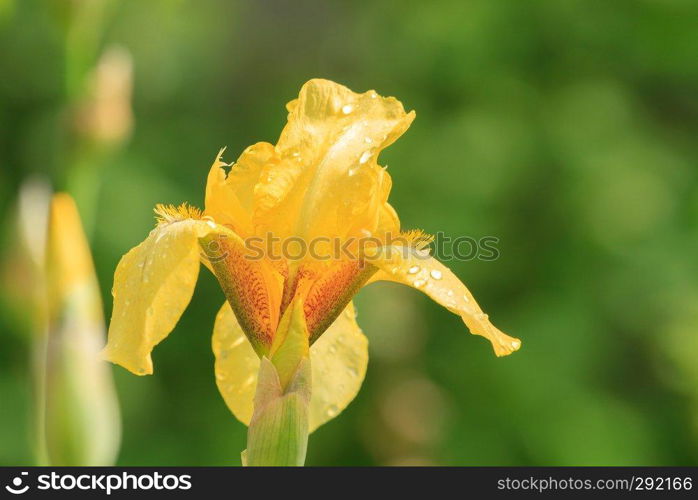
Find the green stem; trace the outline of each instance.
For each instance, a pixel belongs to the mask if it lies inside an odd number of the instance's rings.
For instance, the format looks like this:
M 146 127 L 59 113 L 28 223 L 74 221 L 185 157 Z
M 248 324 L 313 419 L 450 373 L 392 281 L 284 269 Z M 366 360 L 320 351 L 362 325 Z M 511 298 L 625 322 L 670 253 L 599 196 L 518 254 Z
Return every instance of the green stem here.
M 303 466 L 305 461 L 309 431 L 308 426 L 308 411 L 310 396 L 310 363 L 308 358 L 304 358 L 299 364 L 296 373 L 286 389 L 282 389 L 278 373 L 274 365 L 266 358 L 262 358 L 254 404 L 254 412 L 248 431 L 248 446 L 243 455 L 243 464 L 251 466 Z
M 301 301 L 292 303 L 284 314 L 277 329 L 271 349 L 271 359 L 262 356 L 254 402 L 254 409 L 248 432 L 248 447 L 242 458 L 248 465 L 277 466 L 303 466 L 305 459 L 309 431 L 308 424 L 308 415 L 311 392 L 311 375 L 309 355 L 308 333 Z

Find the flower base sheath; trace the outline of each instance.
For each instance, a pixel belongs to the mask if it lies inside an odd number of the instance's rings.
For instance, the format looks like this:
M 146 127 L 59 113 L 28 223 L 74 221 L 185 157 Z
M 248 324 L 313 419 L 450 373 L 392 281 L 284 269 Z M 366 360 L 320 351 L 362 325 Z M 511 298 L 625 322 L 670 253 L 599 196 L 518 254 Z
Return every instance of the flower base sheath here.
M 468 290 L 450 270 L 430 256 L 426 247 L 430 239 L 418 231 L 401 232 L 399 217 L 387 200 L 392 182 L 387 170 L 378 164 L 378 154 L 405 132 L 415 118 L 393 97 L 384 98 L 371 91 L 359 94 L 331 81 L 316 79 L 304 84 L 297 99 L 288 103 L 288 121 L 276 144 L 258 143 L 247 148 L 233 165 L 224 164 L 219 153 L 208 174 L 203 212 L 189 206 L 156 206 L 158 223 L 146 240 L 123 256 L 116 270 L 113 289 L 114 305 L 105 357 L 138 375 L 152 374 L 151 350 L 171 332 L 192 297 L 201 263 L 217 277 L 226 299 L 217 315 L 213 331 L 216 382 L 227 405 L 239 420 L 249 425 L 255 414 L 254 401 L 260 367 L 268 358 L 277 370 L 281 389 L 289 385 L 296 372 L 309 361 L 312 384 L 307 413 L 310 432 L 340 413 L 357 394 L 367 369 L 367 341 L 356 322 L 352 299 L 362 286 L 384 279 L 414 287 L 462 318 L 472 333 L 488 338 L 499 357 L 519 349 L 521 342 L 495 329 Z M 288 240 L 314 252 L 284 255 Z M 338 243 L 349 252 L 337 254 Z M 288 347 L 292 337 L 297 347 Z

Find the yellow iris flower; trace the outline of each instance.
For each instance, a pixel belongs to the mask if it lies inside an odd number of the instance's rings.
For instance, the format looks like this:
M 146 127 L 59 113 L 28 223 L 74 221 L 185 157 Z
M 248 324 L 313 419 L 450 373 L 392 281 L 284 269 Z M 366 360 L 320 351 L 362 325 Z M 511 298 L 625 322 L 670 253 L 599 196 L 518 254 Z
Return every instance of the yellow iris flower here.
M 204 212 L 185 205 L 178 207 L 155 207 L 159 222 L 147 239 L 124 256 L 116 269 L 113 289 L 114 305 L 105 357 L 137 374 L 152 374 L 151 350 L 171 332 L 192 297 L 201 262 L 216 275 L 227 298 L 216 318 L 213 334 L 216 380 L 224 400 L 238 419 L 249 426 L 261 357 L 273 357 L 283 343 L 291 320 L 307 338 L 312 378 L 312 393 L 309 406 L 309 427 L 311 431 L 340 413 L 358 393 L 368 363 L 367 341 L 356 322 L 352 298 L 366 284 L 383 279 L 417 288 L 461 318 L 473 334 L 487 337 L 499 357 L 519 349 L 520 342 L 495 328 L 457 277 L 423 248 L 427 241 L 420 232 L 401 232 L 397 214 L 387 200 L 392 185 L 389 173 L 377 163 L 378 154 L 405 132 L 415 118 L 393 97 L 384 98 L 371 91 L 359 94 L 331 81 L 314 79 L 303 86 L 298 97 L 287 105 L 289 119 L 276 145 L 261 142 L 247 148 L 227 172 L 219 153 L 208 174 Z M 319 242 L 314 249 L 321 253 L 331 251 L 333 241 L 350 241 L 370 236 L 370 242 L 357 258 L 275 258 L 270 251 L 261 257 L 250 249 L 249 241 L 264 242 L 260 247 L 280 249 L 278 241 Z

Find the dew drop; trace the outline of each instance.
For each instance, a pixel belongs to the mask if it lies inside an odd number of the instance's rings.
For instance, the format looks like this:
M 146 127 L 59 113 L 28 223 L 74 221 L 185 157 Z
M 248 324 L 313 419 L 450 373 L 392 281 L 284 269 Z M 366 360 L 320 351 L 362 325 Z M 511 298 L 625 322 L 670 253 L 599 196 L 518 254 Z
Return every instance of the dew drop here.
M 398 272 L 399 268 L 398 267 L 394 267 L 391 269 L 391 273 L 394 274 L 396 274 Z
M 328 416 L 332 418 L 333 417 L 337 416 L 339 413 L 339 409 L 336 404 L 335 406 L 334 404 L 328 407 L 326 412 Z
M 242 384 L 241 386 L 242 388 L 247 387 L 253 384 L 255 380 L 255 375 L 249 375 Z
M 364 164 L 371 158 L 372 154 L 370 151 L 365 151 L 360 157 L 359 162 L 360 164 Z
M 240 336 L 234 341 L 230 344 L 230 347 L 231 349 L 237 347 L 245 342 L 246 338 L 247 337 Z
M 359 373 L 358 372 L 357 368 L 353 366 L 352 366 L 348 368 L 348 374 L 352 377 L 357 377 Z
M 435 270 L 431 270 L 430 275 L 433 279 L 438 280 L 440 280 L 442 277 L 442 272 L 438 270 L 434 269 Z
M 336 345 L 332 344 L 333 345 L 330 345 L 328 349 L 329 353 L 333 354 L 337 352 L 337 348 Z
M 340 109 L 342 109 L 342 113 L 346 115 L 352 112 L 353 110 L 353 106 L 349 104 L 345 105 Z
M 408 269 L 408 273 L 411 274 L 415 274 L 419 272 L 420 271 L 420 267 L 415 265 L 416 266 L 413 266 Z
M 422 279 L 418 279 L 413 282 L 413 285 L 418 288 L 422 286 L 426 283 L 426 281 Z
M 467 295 L 463 295 L 463 298 L 465 302 L 469 302 L 470 300 L 468 296 Z
M 364 142 L 368 144 L 372 143 L 372 139 L 369 137 L 365 137 Z
M 373 99 L 377 98 L 377 94 L 375 92 L 371 92 L 370 97 Z
M 454 293 L 452 290 L 448 290 L 447 293 L 448 296 L 451 297 L 455 294 Z
M 226 377 L 225 374 L 218 372 L 217 372 L 215 376 L 217 380 L 221 381 L 225 380 Z

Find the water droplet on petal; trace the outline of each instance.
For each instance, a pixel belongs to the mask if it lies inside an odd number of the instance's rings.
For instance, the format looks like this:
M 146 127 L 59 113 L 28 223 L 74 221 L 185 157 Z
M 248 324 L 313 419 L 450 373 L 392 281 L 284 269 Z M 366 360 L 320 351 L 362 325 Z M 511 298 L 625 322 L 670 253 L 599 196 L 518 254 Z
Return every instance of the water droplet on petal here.
M 249 375 L 242 384 L 241 387 L 244 387 L 242 388 L 249 386 L 253 384 L 255 380 L 255 375 L 253 374 L 251 375 Z
M 350 367 L 349 367 L 347 371 L 351 377 L 357 377 L 358 375 L 358 369 L 352 366 Z
M 463 298 L 465 302 L 469 302 L 470 300 L 468 296 L 467 295 L 463 295 Z
M 369 137 L 365 137 L 364 142 L 368 144 L 372 143 L 372 139 Z
M 448 290 L 447 293 L 448 296 L 451 297 L 455 294 L 454 293 L 452 290 Z
M 375 92 L 371 92 L 370 97 L 373 99 L 377 98 L 377 94 Z
M 346 115 L 347 114 L 351 113 L 353 110 L 353 106 L 349 104 L 342 106 L 342 113 Z
M 413 282 L 413 285 L 418 288 L 422 286 L 426 283 L 426 281 L 422 279 L 418 279 Z
M 237 347 L 245 342 L 246 338 L 247 337 L 241 336 L 234 341 L 229 346 L 231 349 Z
M 372 154 L 370 151 L 365 151 L 361 156 L 359 160 L 360 165 L 361 164 L 364 164 L 371 158 Z
M 330 405 L 327 409 L 327 415 L 330 417 L 334 417 L 338 415 L 339 414 L 339 410 L 338 406 L 333 404 L 334 405 Z
M 433 279 L 438 280 L 440 280 L 442 277 L 442 272 L 439 270 L 433 269 L 435 270 L 431 270 L 430 275 Z
M 337 352 L 337 348 L 335 344 L 331 345 L 330 346 L 328 349 L 329 353 L 331 353 L 333 354 Z
M 413 266 L 408 269 L 408 273 L 411 274 L 415 274 L 419 272 L 420 271 L 420 267 L 415 265 L 416 266 Z

